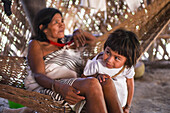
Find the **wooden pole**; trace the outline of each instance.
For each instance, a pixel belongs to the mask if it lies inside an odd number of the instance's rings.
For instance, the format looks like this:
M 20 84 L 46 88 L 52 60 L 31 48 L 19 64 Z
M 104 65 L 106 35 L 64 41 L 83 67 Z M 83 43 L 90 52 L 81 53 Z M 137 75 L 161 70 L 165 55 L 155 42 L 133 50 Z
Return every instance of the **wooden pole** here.
M 46 0 L 21 0 L 21 2 L 22 4 L 27 17 L 28 17 L 28 20 L 31 27 L 32 32 L 34 35 L 33 28 L 33 19 L 37 12 L 46 7 Z

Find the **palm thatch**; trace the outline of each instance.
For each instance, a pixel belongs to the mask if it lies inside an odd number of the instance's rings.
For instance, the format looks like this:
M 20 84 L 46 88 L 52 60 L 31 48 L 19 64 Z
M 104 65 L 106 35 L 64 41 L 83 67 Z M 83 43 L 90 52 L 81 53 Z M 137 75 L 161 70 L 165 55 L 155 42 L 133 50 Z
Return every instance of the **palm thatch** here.
M 96 54 L 100 51 L 102 51 L 104 43 L 109 34 L 118 28 L 125 28 L 136 33 L 138 35 L 140 42 L 141 40 L 141 45 L 142 53 L 140 57 L 144 54 L 160 34 L 166 27 L 170 22 L 170 2 L 167 0 L 161 1 L 157 0 L 146 8 L 142 10 L 137 12 L 135 15 L 129 14 L 129 18 L 117 26 L 116 26 L 111 30 L 98 38 L 96 41 L 96 45 L 94 45 L 94 49 L 89 48 L 90 52 L 85 54 L 92 55 Z M 153 7 L 157 7 L 157 9 L 153 11 Z M 159 7 L 161 9 L 158 9 L 158 5 Z M 89 52 L 88 50 L 87 52 Z
M 47 0 L 32 0 L 32 2 L 27 0 L 23 0 L 19 1 L 19 0 L 12 1 L 12 15 L 8 16 L 5 14 L 3 6 L 5 4 L 0 0 L 0 11 L 1 9 L 0 17 L 1 15 L 0 28 L 1 32 L 0 33 L 1 37 L 0 38 L 0 55 L 11 56 L 25 56 L 27 52 L 26 53 L 28 43 L 32 33 L 31 28 L 32 19 L 38 10 L 36 9 L 40 9 L 44 7 L 46 2 L 46 7 L 54 7 L 60 9 L 63 13 L 64 18 L 65 16 L 66 30 L 66 34 L 71 34 L 75 28 L 81 28 L 94 34 L 101 35 L 101 39 L 103 43 L 106 39 L 102 37 L 106 37 L 112 31 L 116 29 L 118 25 L 125 28 L 133 31 L 138 34 L 140 40 L 144 40 L 148 39 L 147 36 L 142 36 L 142 34 L 146 34 L 148 28 L 144 28 L 147 26 L 151 27 L 155 21 L 157 23 L 157 19 L 151 21 L 154 16 L 168 1 L 166 0 L 161 1 L 155 0 L 157 5 L 145 8 L 146 6 L 142 1 L 139 10 L 138 8 L 138 13 L 134 12 L 131 12 L 127 5 L 127 3 L 122 0 L 114 1 L 108 0 L 106 4 L 108 9 L 105 11 L 100 11 L 93 13 L 94 9 L 88 7 L 80 6 L 80 0 L 74 0 L 71 2 L 68 0 L 63 1 Z M 170 40 L 166 38 L 166 40 Z M 149 25 L 148 20 L 150 23 Z M 170 30 L 165 30 L 168 31 Z

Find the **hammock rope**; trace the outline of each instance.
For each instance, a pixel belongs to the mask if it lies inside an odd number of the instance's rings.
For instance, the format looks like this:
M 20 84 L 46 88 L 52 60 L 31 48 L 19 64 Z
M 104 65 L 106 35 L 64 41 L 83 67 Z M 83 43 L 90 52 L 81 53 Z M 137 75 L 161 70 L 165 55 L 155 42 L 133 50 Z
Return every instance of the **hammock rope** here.
M 69 108 L 65 108 L 58 104 L 52 101 L 51 97 L 46 95 L 41 94 L 36 92 L 26 91 L 24 88 L 23 80 L 27 74 L 26 69 L 27 65 L 26 65 L 24 57 L 1 56 L 0 56 L 0 97 L 5 98 L 31 108 L 37 111 L 44 113 L 50 112 L 61 113 L 65 112 L 66 113 L 72 112 Z M 114 28 L 110 31 L 104 35 L 99 37 L 96 41 L 95 45 L 94 45 L 91 50 L 91 47 L 87 47 L 87 48 L 84 52 L 84 58 L 89 58 L 96 55 L 98 52 L 102 51 L 103 45 L 109 33 L 120 27 L 127 27 L 127 29 L 135 32 L 138 34 L 139 38 L 141 41 L 142 51 L 141 56 L 143 52 L 147 50 L 152 43 L 158 36 L 165 27 L 169 24 L 170 20 L 170 4 L 169 0 L 159 1 L 161 0 L 156 0 L 154 3 L 149 6 L 148 7 L 148 18 L 146 18 L 142 16 L 147 16 L 142 13 L 146 10 L 142 10 L 135 15 L 130 17 L 126 21 L 119 25 Z M 140 25 L 140 30 L 136 31 L 136 25 Z M 139 23 L 138 20 L 139 19 L 144 23 Z

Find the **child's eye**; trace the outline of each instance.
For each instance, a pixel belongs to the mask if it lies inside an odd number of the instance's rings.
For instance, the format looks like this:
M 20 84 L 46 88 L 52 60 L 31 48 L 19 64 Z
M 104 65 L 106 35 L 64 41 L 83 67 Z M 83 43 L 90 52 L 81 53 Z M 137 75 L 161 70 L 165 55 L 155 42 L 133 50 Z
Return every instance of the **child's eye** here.
M 119 57 L 115 57 L 116 60 L 120 60 L 120 58 Z
M 64 23 L 64 19 L 62 19 L 61 22 Z
M 108 51 L 106 51 L 106 54 L 110 54 L 110 52 Z

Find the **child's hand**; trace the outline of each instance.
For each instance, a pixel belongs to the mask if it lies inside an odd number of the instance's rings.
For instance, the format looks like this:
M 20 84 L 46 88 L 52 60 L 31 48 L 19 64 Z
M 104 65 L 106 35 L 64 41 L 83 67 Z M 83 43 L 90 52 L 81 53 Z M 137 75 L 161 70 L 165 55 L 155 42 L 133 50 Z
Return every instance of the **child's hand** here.
M 126 105 L 123 110 L 124 113 L 129 113 L 130 109 L 130 106 Z
M 127 108 L 124 108 L 124 113 L 129 113 L 129 110 L 131 109 Z
M 109 75 L 105 74 L 99 74 L 97 77 L 97 80 L 98 78 L 99 82 L 103 82 L 106 81 L 106 78 L 112 79 L 111 78 Z

